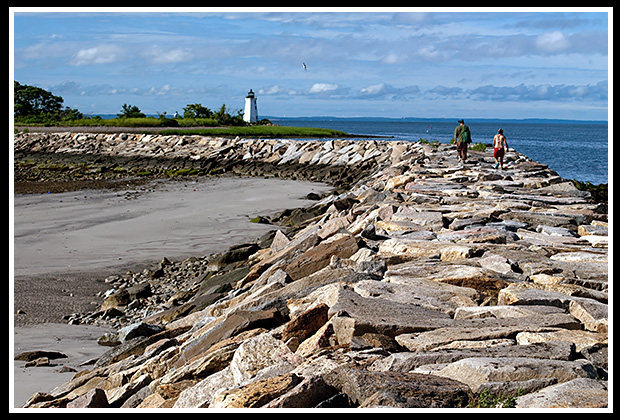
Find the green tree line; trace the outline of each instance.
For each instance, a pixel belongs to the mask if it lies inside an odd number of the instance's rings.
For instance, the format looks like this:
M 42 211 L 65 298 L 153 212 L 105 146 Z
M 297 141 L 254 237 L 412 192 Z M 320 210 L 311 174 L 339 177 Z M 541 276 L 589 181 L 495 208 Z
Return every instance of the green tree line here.
M 117 118 L 112 120 L 103 120 L 100 116 L 89 117 L 75 109 L 63 106 L 64 99 L 36 86 L 23 85 L 14 80 L 14 124 L 19 125 L 72 125 L 83 126 L 102 125 L 161 126 L 170 127 L 203 125 L 208 126 L 241 126 L 247 124 L 243 119 L 242 109 L 234 113 L 223 104 L 218 111 L 214 111 L 197 103 L 188 105 L 183 108 L 183 117 L 166 118 L 166 113 L 158 113 L 158 117 L 147 117 L 136 105 L 123 104 Z

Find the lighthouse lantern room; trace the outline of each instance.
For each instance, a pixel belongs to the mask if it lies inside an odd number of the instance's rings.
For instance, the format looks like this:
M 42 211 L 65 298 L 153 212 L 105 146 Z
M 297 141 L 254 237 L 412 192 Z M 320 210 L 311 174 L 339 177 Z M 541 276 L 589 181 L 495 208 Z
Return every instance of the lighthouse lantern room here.
M 254 122 L 258 121 L 258 118 L 256 98 L 254 93 L 251 88 L 245 99 L 245 106 L 243 118 L 245 122 Z

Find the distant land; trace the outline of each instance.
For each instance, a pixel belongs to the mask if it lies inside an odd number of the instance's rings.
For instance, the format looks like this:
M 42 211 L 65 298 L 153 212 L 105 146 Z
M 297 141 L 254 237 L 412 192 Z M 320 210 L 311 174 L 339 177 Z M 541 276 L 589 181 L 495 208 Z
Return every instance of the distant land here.
M 463 117 L 445 118 L 432 118 L 410 117 L 395 118 L 391 117 L 340 117 L 324 116 L 302 117 L 287 117 L 265 116 L 262 118 L 284 121 L 288 120 L 317 121 L 351 121 L 406 122 L 446 122 L 453 123 Z M 528 123 L 559 124 L 606 124 L 609 122 L 602 120 L 579 120 L 557 119 L 540 119 L 536 118 L 520 119 L 502 119 L 498 118 L 494 119 L 476 118 L 462 118 L 468 122 L 491 123 L 500 122 L 507 123 Z
M 366 121 L 389 122 L 433 122 L 437 123 L 446 122 L 452 123 L 462 118 L 461 117 L 447 118 L 432 118 L 410 117 L 395 118 L 393 117 L 345 117 L 323 116 L 299 117 L 261 116 L 261 119 L 284 121 L 290 120 L 301 121 Z M 468 122 L 491 123 L 504 123 L 557 124 L 608 124 L 608 121 L 602 120 L 583 120 L 530 118 L 524 119 L 505 119 L 497 118 L 493 119 L 479 118 L 463 118 Z M 113 119 L 118 116 L 115 114 L 94 114 L 90 117 L 98 116 L 104 119 Z M 152 115 L 147 115 L 147 117 L 159 117 L 156 114 Z

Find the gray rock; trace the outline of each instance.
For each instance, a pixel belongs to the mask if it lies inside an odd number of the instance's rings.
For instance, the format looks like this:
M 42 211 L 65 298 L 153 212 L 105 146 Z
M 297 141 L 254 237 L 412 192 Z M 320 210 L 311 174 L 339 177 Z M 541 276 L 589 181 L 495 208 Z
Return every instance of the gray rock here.
M 440 364 L 449 364 L 463 359 L 485 357 L 489 358 L 522 357 L 569 361 L 577 357 L 574 344 L 563 341 L 549 341 L 525 345 L 514 345 L 472 348 L 464 349 L 443 349 L 431 351 L 409 352 L 398 352 L 373 363 L 369 369 L 379 371 L 395 371 L 408 372 L 425 365 Z
M 102 389 L 96 388 L 89 391 L 83 395 L 67 403 L 67 408 L 81 409 L 86 408 L 107 408 L 110 406 L 107 399 L 106 392 Z
M 430 375 L 396 372 L 372 372 L 357 368 L 341 367 L 323 376 L 326 383 L 346 394 L 352 403 L 361 407 L 382 407 L 386 406 L 404 408 L 436 408 L 465 406 L 468 401 L 468 388 L 460 382 Z
M 383 281 L 360 281 L 353 286 L 356 293 L 364 297 L 373 297 L 408 304 L 413 304 L 425 308 L 440 311 L 452 316 L 461 307 L 469 307 L 477 304 L 481 294 L 475 289 L 448 284 L 422 278 L 406 278 L 388 274 Z
M 543 328 L 579 329 L 581 325 L 575 318 L 567 314 L 550 314 L 544 317 L 536 316 L 529 316 L 517 318 L 490 318 L 455 320 L 448 326 L 435 328 L 431 330 L 418 333 L 406 333 L 396 337 L 397 342 L 411 351 L 426 351 L 452 342 L 456 340 L 484 340 L 502 338 L 511 338 L 520 332 L 537 330 Z
M 354 319 L 354 335 L 358 336 L 367 333 L 381 333 L 392 337 L 402 334 L 420 331 L 426 331 L 430 329 L 448 325 L 452 322 L 451 318 L 445 313 L 415 305 L 378 298 L 364 297 L 347 288 L 342 288 L 339 292 L 337 300 L 329 309 L 328 317 L 338 314 Z
M 484 383 L 495 382 L 526 381 L 541 378 L 555 378 L 559 383 L 578 378 L 588 378 L 593 379 L 597 377 L 596 370 L 591 363 L 582 359 L 573 361 L 542 359 L 523 357 L 510 357 L 496 358 L 483 357 L 479 358 L 466 358 L 452 363 L 440 370 L 435 372 L 436 375 L 453 379 L 466 384 L 476 392 Z
M 563 409 L 568 408 L 604 408 L 608 407 L 608 389 L 605 383 L 595 379 L 587 378 L 578 378 L 555 385 L 547 387 L 537 392 L 521 396 L 516 400 L 516 408 L 551 408 L 555 409 L 559 408 Z
M 147 337 L 161 332 L 163 328 L 159 326 L 142 323 L 141 322 L 126 326 L 119 330 L 118 337 L 119 341 L 122 343 L 137 337 Z

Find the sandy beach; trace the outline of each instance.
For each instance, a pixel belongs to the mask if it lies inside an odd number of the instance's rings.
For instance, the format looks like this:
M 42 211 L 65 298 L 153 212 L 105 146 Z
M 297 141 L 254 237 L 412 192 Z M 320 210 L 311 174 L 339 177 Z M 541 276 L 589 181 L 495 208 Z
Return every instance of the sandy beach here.
M 9 320 L 14 354 L 34 350 L 55 350 L 67 354 L 68 358 L 55 361 L 57 366 L 24 368 L 24 362 L 14 361 L 11 382 L 15 407 L 20 407 L 35 391 L 45 392 L 68 380 L 73 374 L 57 372 L 64 365 L 77 369 L 81 363 L 101 355 L 107 348 L 96 345 L 96 339 L 104 332 L 101 328 L 65 325 L 61 318 L 71 313 L 92 310 L 98 302 L 95 294 L 108 288 L 104 282 L 106 276 L 131 270 L 135 272 L 155 264 L 164 257 L 175 260 L 221 252 L 232 245 L 254 240 L 275 227 L 270 225 L 250 223 L 251 218 L 261 215 L 271 215 L 281 210 L 309 205 L 311 201 L 303 198 L 310 192 L 321 193 L 331 190 L 327 185 L 307 182 L 257 178 L 223 177 L 170 181 L 158 181 L 122 190 L 86 190 L 54 194 L 15 195 L 13 205 L 13 275 L 10 300 L 14 320 Z

